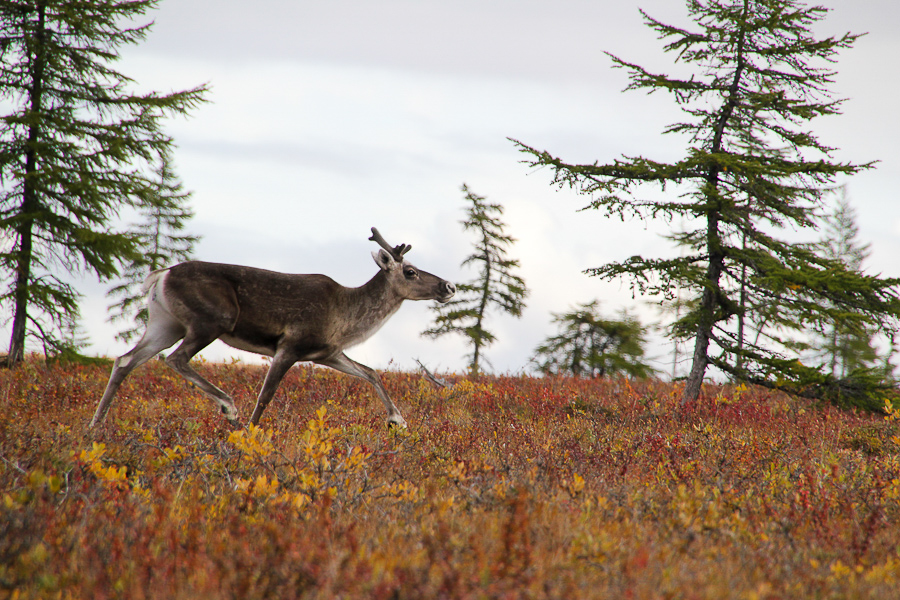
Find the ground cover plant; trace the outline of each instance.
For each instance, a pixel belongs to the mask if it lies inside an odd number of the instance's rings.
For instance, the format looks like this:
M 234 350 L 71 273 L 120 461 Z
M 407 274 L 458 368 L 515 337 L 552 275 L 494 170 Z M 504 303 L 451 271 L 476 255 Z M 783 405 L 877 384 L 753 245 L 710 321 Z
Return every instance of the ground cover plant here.
M 109 374 L 103 366 L 51 365 L 32 359 L 0 374 L 0 598 L 792 598 L 887 598 L 900 587 L 900 412 L 876 415 L 844 411 L 756 388 L 706 385 L 699 401 L 681 405 L 681 385 L 652 380 L 486 377 L 474 381 L 448 376 L 454 387 L 440 390 L 417 374 L 388 372 L 383 381 L 411 423 L 407 431 L 386 429 L 379 400 L 367 384 L 326 369 L 292 368 L 259 428 L 231 430 L 211 402 L 156 360 L 136 371 L 124 385 L 106 423 L 97 433 L 85 430 Z M 203 374 L 233 393 L 245 421 L 263 376 L 263 367 L 238 363 L 198 365 Z

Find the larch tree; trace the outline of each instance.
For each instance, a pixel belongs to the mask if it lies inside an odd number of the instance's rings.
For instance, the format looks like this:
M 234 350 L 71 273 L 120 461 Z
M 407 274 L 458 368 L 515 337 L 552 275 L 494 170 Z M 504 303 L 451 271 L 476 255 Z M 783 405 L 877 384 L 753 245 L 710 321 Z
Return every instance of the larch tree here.
M 116 337 L 126 343 L 137 337 L 147 323 L 148 315 L 144 300 L 143 282 L 151 272 L 190 258 L 199 237 L 183 232 L 187 223 L 194 215 L 188 204 L 192 192 L 185 191 L 173 168 L 171 159 L 167 154 L 163 154 L 156 169 L 155 196 L 148 199 L 139 209 L 141 220 L 130 229 L 137 235 L 138 256 L 124 267 L 121 281 L 107 292 L 107 296 L 119 300 L 109 307 L 111 314 L 108 320 L 113 323 L 123 321 L 126 327 Z
M 102 280 L 115 276 L 120 266 L 135 259 L 137 235 L 114 227 L 121 208 L 148 203 L 155 195 L 151 164 L 173 144 L 161 128 L 164 117 L 186 113 L 203 101 L 204 87 L 166 94 L 131 92 L 133 81 L 113 68 L 122 46 L 140 43 L 151 25 L 135 25 L 159 0 L 98 0 L 91 2 L 68 0 L 17 0 L 0 2 L 0 104 L 7 112 L 0 117 L 0 235 L 5 240 L 0 253 L 0 278 L 7 284 L 0 294 L 0 307 L 11 312 L 11 335 L 7 363 L 13 366 L 24 357 L 26 338 L 33 336 L 45 343 L 60 332 L 77 312 L 78 293 L 63 273 L 90 273 Z
M 536 348 L 532 362 L 539 371 L 547 375 L 567 374 L 577 377 L 623 376 L 637 378 L 650 377 L 655 370 L 644 361 L 646 338 L 646 329 L 637 318 L 623 311 L 619 319 L 604 318 L 599 311 L 599 302 L 595 300 L 578 306 L 565 313 L 553 314 L 553 322 L 557 324 L 558 334 L 549 337 Z
M 819 38 L 812 31 L 828 10 L 793 0 L 688 0 L 687 7 L 693 25 L 687 29 L 666 24 L 641 11 L 647 25 L 655 31 L 686 74 L 681 76 L 656 73 L 610 54 L 614 66 L 628 72 L 631 90 L 669 93 L 686 118 L 664 130 L 687 141 L 683 158 L 670 163 L 626 155 L 607 164 L 570 164 L 549 153 L 514 140 L 531 166 L 551 168 L 554 184 L 571 187 L 591 197 L 589 207 L 614 217 L 661 218 L 688 224 L 686 231 L 670 236 L 686 252 L 676 258 L 636 256 L 587 271 L 603 279 L 630 278 L 634 291 L 671 299 L 676 289 L 684 289 L 698 304 L 674 323 L 673 331 L 680 339 L 694 339 L 691 366 L 683 393 L 683 402 L 697 399 L 708 368 L 714 366 L 735 379 L 785 389 L 802 395 L 876 407 L 884 404 L 869 382 L 845 381 L 799 361 L 790 344 L 810 326 L 840 316 L 860 325 L 882 323 L 895 328 L 900 307 L 896 280 L 866 275 L 824 255 L 818 245 L 785 238 L 784 233 L 811 235 L 822 222 L 825 198 L 837 179 L 871 167 L 873 163 L 857 164 L 835 161 L 832 148 L 819 141 L 808 126 L 812 119 L 839 113 L 842 102 L 829 93 L 837 52 L 851 47 L 859 35 Z M 736 318 L 765 320 L 765 335 L 756 343 L 738 335 Z M 642 194 L 646 185 L 658 184 L 663 192 L 656 197 Z M 778 307 L 762 317 L 756 312 Z
M 875 328 L 868 324 L 839 316 L 820 324 L 812 348 L 818 354 L 826 369 L 836 377 L 846 377 L 855 371 L 875 368 L 879 358 L 875 345 Z M 856 212 L 849 200 L 846 186 L 841 186 L 835 207 L 826 218 L 821 243 L 824 256 L 844 262 L 850 270 L 862 272 L 864 262 L 870 253 L 869 244 L 862 244 L 858 239 L 859 229 L 856 223 Z
M 496 340 L 495 335 L 487 329 L 486 323 L 489 311 L 498 310 L 519 318 L 523 312 L 528 291 L 524 279 L 516 273 L 520 261 L 508 257 L 507 250 L 516 240 L 504 232 L 506 225 L 500 218 L 504 210 L 500 204 L 486 202 L 486 197 L 478 196 L 463 185 L 462 190 L 469 205 L 466 209 L 467 218 L 460 222 L 465 229 L 476 233 L 475 251 L 462 262 L 463 267 L 475 265 L 479 274 L 468 283 L 457 284 L 457 296 L 446 304 L 432 306 L 435 313 L 433 325 L 422 334 L 431 337 L 436 337 L 451 333 L 461 334 L 472 347 L 468 368 L 473 375 L 479 374 L 485 361 L 482 350 Z

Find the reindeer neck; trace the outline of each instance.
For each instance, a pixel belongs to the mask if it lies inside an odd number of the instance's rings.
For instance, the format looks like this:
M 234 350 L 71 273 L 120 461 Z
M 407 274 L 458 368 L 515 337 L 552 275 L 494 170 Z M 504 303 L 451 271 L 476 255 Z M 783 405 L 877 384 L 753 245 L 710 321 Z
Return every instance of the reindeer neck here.
M 354 320 L 365 328 L 370 327 L 377 327 L 398 310 L 403 301 L 402 297 L 397 294 L 391 289 L 386 274 L 380 270 L 377 274 L 363 286 L 348 289 L 346 299 L 348 312 Z

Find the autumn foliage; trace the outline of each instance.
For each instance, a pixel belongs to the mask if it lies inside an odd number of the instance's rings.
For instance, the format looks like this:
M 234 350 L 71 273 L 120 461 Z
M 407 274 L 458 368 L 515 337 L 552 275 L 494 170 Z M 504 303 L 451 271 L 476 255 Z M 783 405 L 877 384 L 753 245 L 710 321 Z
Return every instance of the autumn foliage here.
M 649 380 L 501 377 L 470 380 L 447 376 L 456 386 L 439 390 L 416 374 L 388 372 L 382 378 L 411 425 L 407 431 L 388 430 L 380 403 L 370 386 L 331 370 L 292 368 L 259 427 L 232 431 L 210 402 L 157 360 L 137 370 L 124 385 L 103 427 L 92 433 L 85 429 L 106 382 L 107 370 L 96 366 L 50 366 L 30 359 L 19 368 L 0 372 L 0 597 L 27 598 L 742 598 L 887 598 L 900 589 L 900 412 L 877 415 L 846 412 L 754 388 L 707 386 L 698 402 L 682 406 L 680 385 Z M 237 363 L 198 365 L 206 376 L 233 394 L 245 420 L 263 377 L 263 367 Z

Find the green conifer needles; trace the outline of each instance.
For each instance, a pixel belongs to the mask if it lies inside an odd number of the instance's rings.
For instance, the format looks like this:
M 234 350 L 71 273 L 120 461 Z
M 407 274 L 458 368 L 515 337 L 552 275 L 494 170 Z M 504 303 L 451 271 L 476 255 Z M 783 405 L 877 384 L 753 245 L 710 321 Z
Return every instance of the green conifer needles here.
M 655 31 L 677 63 L 679 76 L 660 74 L 612 55 L 613 66 L 629 73 L 628 90 L 669 93 L 686 118 L 664 130 L 686 141 L 683 159 L 663 163 L 640 156 L 618 158 L 607 164 L 576 165 L 514 140 L 531 167 L 550 167 L 554 184 L 571 187 L 591 198 L 587 207 L 615 217 L 662 218 L 689 226 L 687 230 L 669 236 L 682 251 L 679 257 L 646 258 L 638 256 L 588 271 L 604 279 L 630 277 L 636 291 L 671 298 L 679 288 L 696 298 L 695 307 L 673 324 L 674 333 L 694 338 L 692 364 L 683 395 L 685 401 L 697 399 L 708 365 L 714 365 L 733 377 L 804 393 L 827 388 L 844 395 L 868 387 L 842 386 L 830 375 L 813 368 L 797 370 L 791 343 L 811 325 L 834 317 L 837 311 L 877 327 L 896 327 L 900 304 L 896 287 L 900 281 L 867 275 L 842 261 L 829 258 L 814 244 L 797 243 L 797 233 L 820 227 L 826 197 L 838 179 L 872 167 L 873 163 L 854 164 L 834 161 L 831 148 L 819 141 L 808 126 L 813 118 L 838 113 L 843 101 L 832 98 L 828 89 L 835 73 L 831 68 L 839 51 L 850 48 L 859 35 L 816 38 L 813 27 L 827 12 L 794 0 L 689 0 L 687 6 L 693 24 L 689 29 L 667 25 L 642 12 L 647 25 Z M 742 326 L 745 320 L 755 321 L 759 333 L 751 343 Z M 637 195 L 648 184 L 658 184 L 664 193 L 655 196 Z
M 484 361 L 483 350 L 497 339 L 486 327 L 488 310 L 497 309 L 519 318 L 525 306 L 524 300 L 528 293 L 524 279 L 516 273 L 520 261 L 507 257 L 507 250 L 516 240 L 504 232 L 505 224 L 500 220 L 503 210 L 501 205 L 487 202 L 485 198 L 474 194 L 463 184 L 462 190 L 469 205 L 466 210 L 467 218 L 461 222 L 465 229 L 475 232 L 477 239 L 474 252 L 462 262 L 462 266 L 472 265 L 478 269 L 478 275 L 471 282 L 458 284 L 456 297 L 446 304 L 434 306 L 435 316 L 433 326 L 422 333 L 427 336 L 436 337 L 450 333 L 458 333 L 464 336 L 473 349 L 468 357 L 470 373 L 475 374 L 481 372 Z

